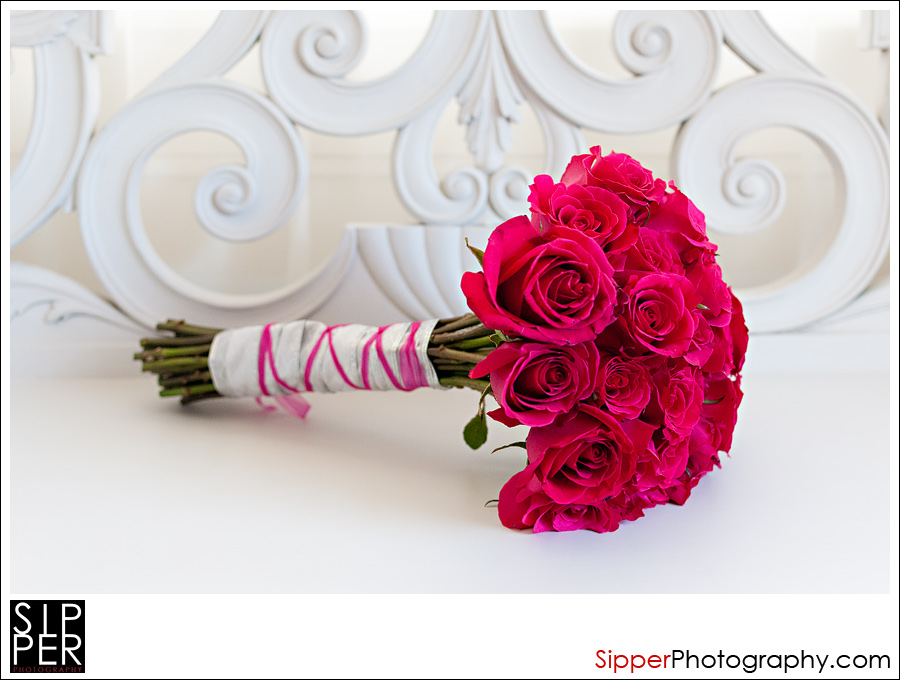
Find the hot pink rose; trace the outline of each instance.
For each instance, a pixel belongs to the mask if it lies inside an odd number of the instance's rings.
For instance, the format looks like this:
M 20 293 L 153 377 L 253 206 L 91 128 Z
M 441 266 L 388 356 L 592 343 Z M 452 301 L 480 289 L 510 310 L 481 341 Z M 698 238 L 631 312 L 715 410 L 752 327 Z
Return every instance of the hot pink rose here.
M 690 496 L 692 490 L 698 483 L 703 475 L 692 475 L 690 471 L 685 471 L 674 484 L 664 489 L 669 502 L 678 505 L 683 505 Z
M 574 344 L 591 339 L 612 321 L 616 294 L 612 268 L 600 246 L 590 238 L 575 230 L 545 235 L 539 234 L 525 216 L 519 216 L 500 225 L 493 232 L 484 253 L 482 273 L 464 273 L 461 286 L 470 308 L 485 325 L 508 334 L 556 344 Z
M 561 178 L 564 184 L 579 184 L 583 186 L 596 186 L 608 189 L 619 196 L 629 207 L 629 214 L 633 222 L 641 223 L 646 218 L 649 206 L 662 200 L 667 186 L 663 180 L 657 179 L 636 160 L 625 154 L 611 153 L 602 157 L 600 146 L 591 147 L 591 154 L 573 157 Z
M 729 333 L 733 350 L 733 373 L 740 371 L 743 366 L 746 352 L 748 345 L 748 330 L 746 326 L 741 303 L 731 292 L 732 304 L 732 315 L 729 327 Z
M 694 286 L 701 299 L 701 311 L 710 326 L 727 326 L 730 322 L 732 311 L 732 295 L 729 288 L 722 279 L 722 273 L 712 253 L 706 252 L 698 258 L 696 262 L 687 268 L 685 274 Z
M 688 462 L 689 454 L 689 442 L 686 438 L 671 442 L 661 437 L 659 443 L 652 442 L 639 458 L 637 465 L 634 485 L 637 490 L 645 491 L 656 488 L 665 488 L 674 484 L 680 475 L 684 473 Z
M 740 386 L 740 380 L 732 380 L 725 375 L 709 376 L 705 384 L 704 400 L 701 411 L 702 416 L 713 424 L 715 430 L 712 435 L 712 443 L 718 451 L 730 451 L 732 435 L 736 423 L 737 411 L 743 396 Z
M 651 399 L 652 387 L 650 375 L 643 361 L 619 355 L 606 355 L 601 360 L 597 382 L 598 404 L 604 404 L 609 412 L 620 418 L 627 419 L 636 419 Z
M 542 489 L 540 480 L 535 473 L 535 467 L 531 465 L 511 478 L 500 491 L 498 512 L 502 523 L 508 528 L 523 529 L 532 528 L 535 533 L 547 531 L 567 531 L 585 529 L 601 533 L 613 531 L 619 527 L 619 509 L 606 503 L 594 504 L 562 504 L 554 502 Z
M 707 371 L 717 371 L 722 369 L 705 368 L 706 364 L 712 359 L 713 363 L 724 360 L 724 352 L 720 358 L 714 358 L 713 354 L 719 347 L 722 340 L 711 327 L 700 310 L 694 310 L 692 313 L 696 324 L 689 351 L 685 354 L 685 358 L 691 365 L 703 367 Z
M 674 441 L 688 436 L 700 417 L 704 396 L 703 388 L 699 380 L 699 370 L 690 366 L 677 371 L 671 371 L 668 367 L 656 373 L 654 380 L 657 387 L 658 404 L 663 414 L 663 421 L 666 431 L 666 438 Z
M 612 192 L 599 187 L 584 187 L 576 184 L 570 185 L 555 182 L 547 175 L 539 175 L 532 186 L 529 200 L 531 204 L 532 224 L 542 233 L 554 227 L 576 229 L 596 240 L 607 253 L 625 249 L 637 239 L 637 225 L 628 222 L 626 204 Z
M 739 385 L 727 378 L 714 378 L 707 387 L 706 395 L 707 401 L 714 401 L 714 404 L 704 404 L 699 420 L 692 430 L 688 440 L 689 450 L 688 464 L 684 473 L 666 491 L 671 501 L 679 505 L 684 503 L 690 495 L 691 491 L 703 476 L 720 464 L 718 451 L 729 451 L 736 417 L 736 411 L 741 396 Z
M 705 216 L 684 194 L 676 189 L 674 193 L 665 195 L 659 204 L 653 206 L 645 223 L 644 227 L 667 235 L 674 248 L 678 251 L 683 263 L 688 264 L 694 261 L 704 252 L 714 253 L 718 248 L 708 240 L 706 233 Z
M 672 245 L 670 239 L 664 234 L 645 228 L 641 228 L 637 240 L 625 253 L 625 257 L 621 267 L 622 272 L 627 276 L 636 272 L 670 273 L 683 274 L 684 269 L 677 251 Z
M 507 425 L 541 426 L 551 424 L 558 414 L 570 411 L 581 401 L 593 395 L 599 364 L 599 352 L 593 343 L 587 342 L 569 346 L 558 346 L 535 342 L 506 342 L 495 349 L 471 371 L 470 377 L 477 378 L 490 374 L 492 391 L 501 408 L 488 414 Z
M 723 327 L 711 327 L 712 338 L 707 347 L 709 352 L 703 364 L 697 364 L 692 358 L 692 352 L 687 353 L 686 358 L 696 365 L 700 365 L 704 372 L 712 374 L 725 373 L 732 375 L 737 375 L 743 365 L 748 343 L 748 332 L 744 319 L 741 304 L 729 289 L 729 294 L 731 298 L 731 312 L 728 325 Z M 695 333 L 694 343 L 698 341 Z M 702 358 L 704 354 L 700 354 L 697 358 Z
M 635 276 L 625 288 L 628 300 L 624 315 L 624 323 L 631 337 L 643 347 L 655 353 L 671 357 L 680 357 L 688 351 L 695 331 L 695 321 L 691 312 L 699 303 L 699 299 L 689 281 L 684 277 L 673 275 L 649 274 L 639 278 Z
M 719 436 L 718 429 L 715 423 L 704 416 L 694 428 L 689 439 L 689 455 L 687 471 L 693 478 L 698 479 L 720 464 L 718 455 L 719 449 Z
M 601 409 L 582 403 L 577 410 L 547 426 L 531 429 L 527 439 L 528 456 L 542 482 L 542 489 L 554 502 L 566 504 L 596 504 L 611 496 L 616 495 L 633 476 L 638 456 L 646 447 L 654 428 L 638 420 L 619 422 L 612 416 Z

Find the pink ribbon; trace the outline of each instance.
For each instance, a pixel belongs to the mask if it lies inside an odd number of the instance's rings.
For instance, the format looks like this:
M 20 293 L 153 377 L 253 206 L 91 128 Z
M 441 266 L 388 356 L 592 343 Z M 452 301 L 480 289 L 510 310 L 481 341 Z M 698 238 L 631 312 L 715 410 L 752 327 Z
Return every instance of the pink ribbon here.
M 267 324 L 263 329 L 261 336 L 258 357 L 258 379 L 261 392 L 267 397 L 271 396 L 266 385 L 266 363 L 270 368 L 276 383 L 294 394 L 288 395 L 276 395 L 272 398 L 286 411 L 300 418 L 305 418 L 311 406 L 300 394 L 298 390 L 282 380 L 278 374 L 275 366 L 270 327 L 274 324 Z M 268 411 L 276 410 L 276 407 L 264 403 L 261 398 L 257 396 L 256 401 L 263 408 Z
M 376 354 L 385 373 L 395 388 L 404 392 L 428 385 L 427 374 L 419 359 L 415 344 L 415 336 L 422 322 L 415 322 L 410 327 L 409 336 L 398 354 L 400 374 L 399 380 L 393 373 L 383 348 L 383 333 L 391 326 L 381 326 L 363 347 L 360 371 L 363 385 L 357 385 L 351 381 L 341 364 L 334 346 L 332 331 L 348 324 L 340 324 L 327 327 L 313 347 L 307 360 L 304 372 L 304 391 L 313 392 L 311 379 L 313 364 L 323 342 L 327 337 L 330 354 L 338 373 L 347 385 L 355 389 L 372 390 L 369 375 L 369 356 L 371 345 L 375 344 Z M 285 410 L 300 418 L 305 418 L 310 408 L 309 403 L 300 395 L 298 390 L 282 380 L 276 371 L 270 330 L 271 324 L 264 326 L 260 341 L 258 360 L 258 376 L 260 389 L 264 395 L 271 396 L 265 384 L 267 363 L 277 384 L 294 394 L 288 395 L 277 395 L 273 398 Z M 258 396 L 256 401 L 267 410 L 275 410 L 274 406 L 266 406 Z

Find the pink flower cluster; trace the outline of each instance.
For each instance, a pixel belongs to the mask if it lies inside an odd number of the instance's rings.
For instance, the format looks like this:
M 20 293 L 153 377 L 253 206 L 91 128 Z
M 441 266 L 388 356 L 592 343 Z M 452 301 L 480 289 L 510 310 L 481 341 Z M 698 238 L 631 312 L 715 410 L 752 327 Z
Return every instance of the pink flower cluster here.
M 672 184 L 667 185 L 626 154 L 603 155 L 597 146 L 588 154 L 573 157 L 558 184 L 546 175 L 537 176 L 530 190 L 531 217 L 516 217 L 495 228 L 484 252 L 482 272 L 464 274 L 462 288 L 471 309 L 484 324 L 510 337 L 472 370 L 472 378 L 488 376 L 499 408 L 488 415 L 506 424 L 529 426 L 526 468 L 507 481 L 499 496 L 499 516 L 505 526 L 540 531 L 586 529 L 601 532 L 616 530 L 622 521 L 642 517 L 645 509 L 664 502 L 683 504 L 701 477 L 719 463 L 719 453 L 729 451 L 740 398 L 740 373 L 748 340 L 741 305 L 724 281 L 715 259 L 716 246 L 706 238 L 704 215 Z

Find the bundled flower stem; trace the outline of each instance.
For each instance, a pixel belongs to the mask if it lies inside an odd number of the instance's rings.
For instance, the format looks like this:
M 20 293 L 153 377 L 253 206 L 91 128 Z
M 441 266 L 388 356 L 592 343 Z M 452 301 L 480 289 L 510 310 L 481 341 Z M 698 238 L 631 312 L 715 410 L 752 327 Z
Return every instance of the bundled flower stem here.
M 145 338 L 140 341 L 143 351 L 134 354 L 134 359 L 142 362 L 142 371 L 157 373 L 161 397 L 180 397 L 182 404 L 222 396 L 214 384 L 209 370 L 208 359 L 213 340 L 223 329 L 193 325 L 181 320 L 169 320 L 156 326 L 158 330 L 171 332 L 175 335 Z M 484 326 L 474 314 L 469 313 L 462 316 L 439 320 L 430 338 L 428 353 L 441 385 L 448 387 L 466 387 L 484 393 L 490 385 L 489 380 L 479 380 L 468 377 L 472 369 L 496 347 L 495 331 Z

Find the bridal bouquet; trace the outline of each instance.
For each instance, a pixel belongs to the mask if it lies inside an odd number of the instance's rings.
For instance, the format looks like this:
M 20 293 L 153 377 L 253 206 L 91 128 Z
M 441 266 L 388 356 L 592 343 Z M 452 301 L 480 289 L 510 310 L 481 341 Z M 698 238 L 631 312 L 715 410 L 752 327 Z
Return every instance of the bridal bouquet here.
M 144 369 L 159 374 L 163 396 L 181 396 L 184 403 L 213 396 L 253 396 L 272 400 L 300 417 L 310 408 L 300 393 L 357 389 L 414 389 L 420 387 L 471 387 L 481 392 L 477 416 L 464 428 L 464 440 L 475 449 L 487 439 L 486 415 L 504 424 L 530 427 L 526 440 L 507 445 L 525 448 L 528 463 L 499 492 L 499 516 L 504 526 L 537 532 L 585 529 L 606 533 L 661 503 L 683 504 L 699 480 L 729 451 L 741 397 L 740 378 L 748 337 L 740 303 L 723 281 L 714 246 L 706 237 L 704 216 L 675 185 L 656 178 L 630 156 L 613 153 L 603 156 L 598 146 L 573 158 L 558 183 L 545 174 L 535 178 L 530 195 L 531 215 L 512 218 L 495 228 L 484 251 L 469 246 L 483 270 L 464 274 L 461 285 L 472 313 L 457 318 L 371 327 L 302 321 L 222 331 L 171 321 L 158 327 L 176 332 L 174 337 L 142 340 Z M 486 397 L 495 399 L 498 408 L 486 413 Z

